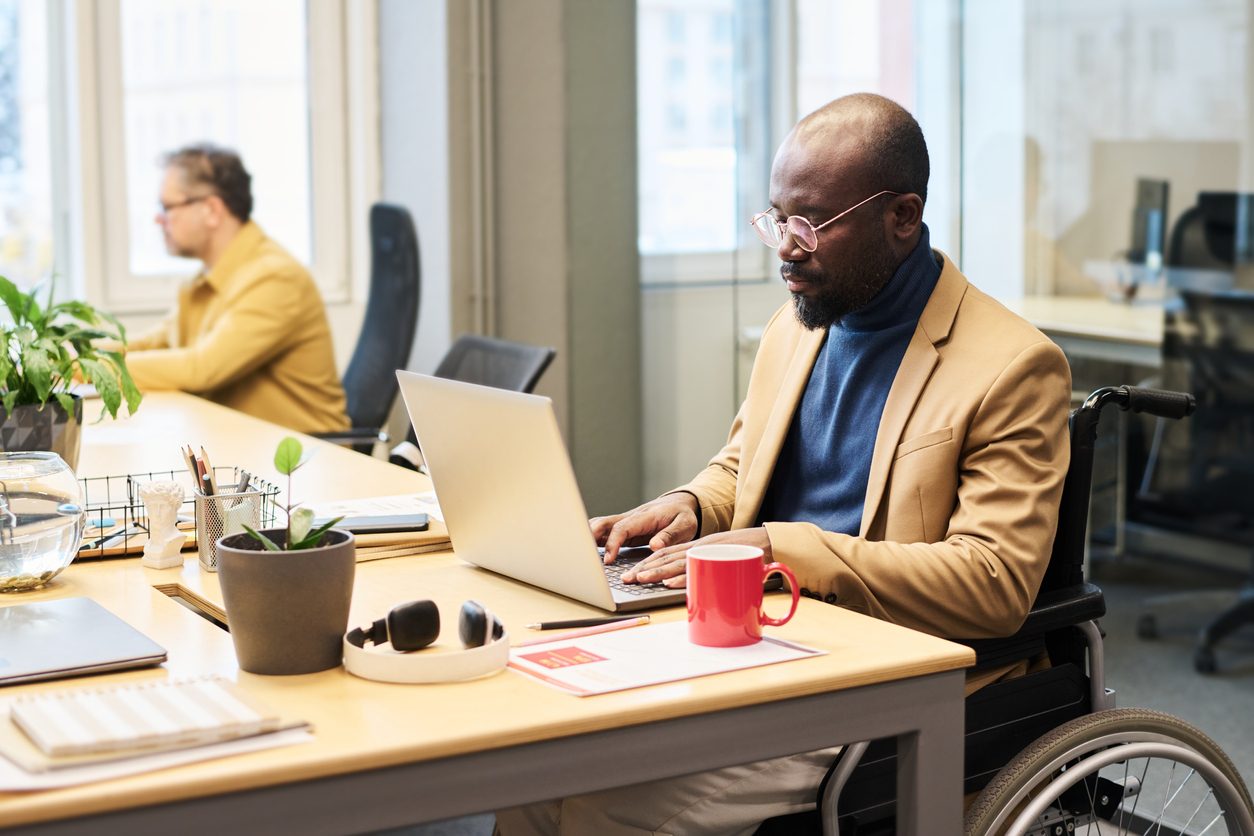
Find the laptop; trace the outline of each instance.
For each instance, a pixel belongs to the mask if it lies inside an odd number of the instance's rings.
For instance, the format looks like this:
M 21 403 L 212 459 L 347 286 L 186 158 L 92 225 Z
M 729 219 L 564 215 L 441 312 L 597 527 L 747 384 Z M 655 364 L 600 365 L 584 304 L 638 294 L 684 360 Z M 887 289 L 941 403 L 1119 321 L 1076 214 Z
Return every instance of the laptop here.
M 457 556 L 479 567 L 609 611 L 626 612 L 684 603 L 687 591 L 656 584 L 626 584 L 616 579 L 623 569 L 648 555 L 648 549 L 633 549 L 610 566 L 604 566 L 588 524 L 588 518 L 549 398 L 401 371 L 397 371 L 400 388 L 413 425 Z
M 18 604 L 0 607 L 0 685 L 4 685 L 155 665 L 167 660 L 166 650 L 91 599 L 82 597 Z

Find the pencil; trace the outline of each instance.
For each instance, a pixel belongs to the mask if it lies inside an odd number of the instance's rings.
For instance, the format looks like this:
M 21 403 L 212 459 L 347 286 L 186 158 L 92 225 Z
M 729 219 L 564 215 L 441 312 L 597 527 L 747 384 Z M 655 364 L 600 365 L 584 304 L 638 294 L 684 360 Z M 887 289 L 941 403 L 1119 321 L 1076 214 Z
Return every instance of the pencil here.
M 570 631 L 554 636 L 531 639 L 514 644 L 513 647 L 522 647 L 553 642 L 639 626 L 649 623 L 651 618 L 647 615 L 614 621 L 610 623 Z
M 198 487 L 200 474 L 196 466 L 193 453 L 192 452 L 190 446 L 184 447 L 180 446 L 180 451 L 194 483 Z
M 619 616 L 599 617 L 534 623 L 526 625 L 529 629 L 538 630 L 564 629 L 589 627 L 629 620 L 639 616 Z M 649 616 L 643 616 L 646 620 Z
M 204 465 L 205 471 L 208 475 L 212 493 L 216 495 L 218 492 L 214 471 L 204 447 L 202 445 L 200 448 L 201 459 Z

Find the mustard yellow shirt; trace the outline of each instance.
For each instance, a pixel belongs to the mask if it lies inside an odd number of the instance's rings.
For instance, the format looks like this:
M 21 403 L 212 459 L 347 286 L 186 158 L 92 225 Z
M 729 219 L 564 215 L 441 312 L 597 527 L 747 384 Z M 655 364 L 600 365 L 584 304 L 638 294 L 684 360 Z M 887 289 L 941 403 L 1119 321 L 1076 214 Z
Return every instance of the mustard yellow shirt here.
M 345 395 L 336 371 L 331 335 L 322 298 L 308 271 L 251 221 L 243 227 L 211 270 L 200 274 L 180 287 L 177 305 L 160 326 L 128 343 L 127 365 L 140 391 L 182 390 L 301 432 L 327 432 L 349 428 Z

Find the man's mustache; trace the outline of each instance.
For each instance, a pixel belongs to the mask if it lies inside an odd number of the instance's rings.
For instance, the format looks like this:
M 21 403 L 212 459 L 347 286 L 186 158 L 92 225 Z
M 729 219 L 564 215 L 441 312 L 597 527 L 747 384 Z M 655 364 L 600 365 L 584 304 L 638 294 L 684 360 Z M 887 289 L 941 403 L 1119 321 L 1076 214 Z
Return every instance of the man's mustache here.
M 816 284 L 821 282 L 822 277 L 816 273 L 804 270 L 791 265 L 782 265 L 779 270 L 782 279 Z

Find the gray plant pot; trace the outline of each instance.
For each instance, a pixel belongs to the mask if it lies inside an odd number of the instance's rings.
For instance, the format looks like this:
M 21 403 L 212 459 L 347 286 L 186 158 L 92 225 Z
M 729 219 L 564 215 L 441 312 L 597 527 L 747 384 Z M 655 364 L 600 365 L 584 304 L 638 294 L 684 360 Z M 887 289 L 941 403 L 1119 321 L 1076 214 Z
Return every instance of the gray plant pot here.
M 74 396 L 74 414 L 67 414 L 57 401 L 51 400 L 42 407 L 28 404 L 15 406 L 11 413 L 0 406 L 0 451 L 10 452 L 29 451 L 50 451 L 58 454 L 72 469 L 76 471 L 80 451 L 83 402 L 80 397 Z
M 305 674 L 330 669 L 342 664 L 342 640 L 346 631 L 355 572 L 355 542 L 352 533 L 332 528 L 325 536 L 326 545 L 312 550 L 268 552 L 247 533 L 232 534 L 218 539 L 218 571 L 228 623 L 240 668 L 251 673 L 275 675 Z M 264 531 L 275 543 L 283 543 L 285 529 Z

